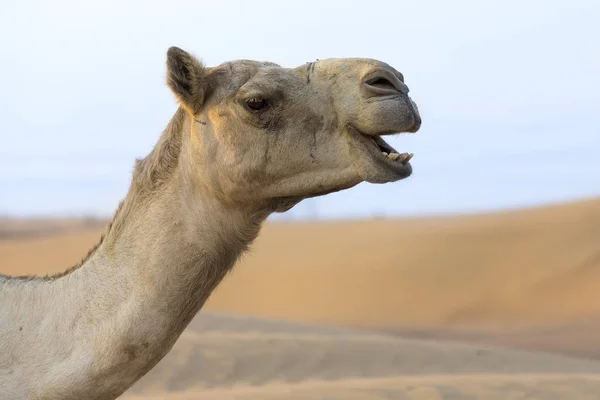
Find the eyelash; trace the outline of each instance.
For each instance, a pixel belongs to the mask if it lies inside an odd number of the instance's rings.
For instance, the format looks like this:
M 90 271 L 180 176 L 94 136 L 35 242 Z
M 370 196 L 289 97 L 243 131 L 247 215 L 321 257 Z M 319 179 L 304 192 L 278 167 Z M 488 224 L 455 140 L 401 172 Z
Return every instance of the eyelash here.
M 259 97 L 254 97 L 256 98 L 251 98 L 246 100 L 245 102 L 245 106 L 249 109 L 254 112 L 264 111 L 265 109 L 269 107 L 269 103 L 267 99 Z

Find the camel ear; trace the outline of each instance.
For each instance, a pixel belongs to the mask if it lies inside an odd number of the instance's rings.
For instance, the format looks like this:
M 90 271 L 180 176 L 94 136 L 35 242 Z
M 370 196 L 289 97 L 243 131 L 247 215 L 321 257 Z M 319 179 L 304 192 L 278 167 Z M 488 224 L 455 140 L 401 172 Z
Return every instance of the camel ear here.
M 193 114 L 199 112 L 205 100 L 207 83 L 206 76 L 206 70 L 200 61 L 190 54 L 183 50 L 177 47 L 170 47 L 167 52 L 167 84 L 181 105 Z

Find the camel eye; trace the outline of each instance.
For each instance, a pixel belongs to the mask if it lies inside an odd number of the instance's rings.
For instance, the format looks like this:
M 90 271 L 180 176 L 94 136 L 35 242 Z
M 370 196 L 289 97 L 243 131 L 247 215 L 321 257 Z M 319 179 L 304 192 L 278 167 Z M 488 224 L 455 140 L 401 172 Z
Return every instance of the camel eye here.
M 268 104 L 266 99 L 260 98 L 253 98 L 246 101 L 246 105 L 249 109 L 254 111 L 258 111 L 262 110 L 266 108 Z

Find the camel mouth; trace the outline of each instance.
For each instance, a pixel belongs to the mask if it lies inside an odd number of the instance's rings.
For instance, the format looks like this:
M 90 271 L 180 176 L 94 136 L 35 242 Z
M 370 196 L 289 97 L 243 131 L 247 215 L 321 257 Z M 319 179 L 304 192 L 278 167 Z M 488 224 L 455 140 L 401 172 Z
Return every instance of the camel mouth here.
M 414 155 L 413 153 L 400 153 L 382 138 L 383 135 L 396 135 L 404 133 L 402 132 L 393 132 L 391 133 L 385 132 L 377 134 L 367 134 L 362 132 L 353 126 L 350 126 L 351 130 L 360 138 L 364 145 L 366 145 L 370 151 L 371 155 L 378 159 L 388 161 L 394 163 L 390 165 L 406 165 L 411 160 Z
M 362 132 L 354 126 L 349 126 L 348 131 L 361 155 L 356 161 L 360 167 L 361 173 L 367 181 L 374 183 L 379 183 L 390 182 L 406 178 L 412 174 L 412 168 L 410 161 L 413 157 L 413 153 L 400 153 L 382 138 L 383 135 L 391 135 L 404 133 L 387 131 L 376 134 L 367 134 Z
M 412 158 L 414 154 L 412 153 L 399 153 L 390 145 L 386 141 L 382 139 L 381 135 L 369 136 L 363 135 L 372 141 L 375 145 L 379 151 L 381 156 L 390 160 L 394 162 L 399 163 L 404 165 L 409 162 Z

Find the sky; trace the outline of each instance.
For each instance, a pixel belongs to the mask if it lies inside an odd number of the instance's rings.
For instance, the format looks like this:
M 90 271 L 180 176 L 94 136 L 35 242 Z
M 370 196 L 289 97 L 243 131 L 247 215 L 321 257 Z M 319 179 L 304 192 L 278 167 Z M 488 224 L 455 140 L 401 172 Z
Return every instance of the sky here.
M 398 183 L 379 185 L 363 183 L 354 188 L 301 203 L 282 218 L 335 218 L 475 212 L 536 205 L 600 195 L 600 4 L 597 0 L 539 1 L 424 0 L 400 1 L 168 1 L 25 1 L 0 3 L 0 215 L 83 215 L 110 216 L 127 191 L 135 158 L 146 156 L 178 107 L 164 80 L 166 48 L 173 45 L 189 50 L 210 66 L 237 59 L 272 61 L 288 68 L 310 61 L 333 57 L 365 57 L 383 60 L 402 72 L 422 115 L 423 125 L 418 134 L 393 136 L 388 142 L 401 152 L 414 152 L 412 177 Z

